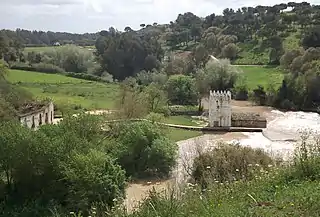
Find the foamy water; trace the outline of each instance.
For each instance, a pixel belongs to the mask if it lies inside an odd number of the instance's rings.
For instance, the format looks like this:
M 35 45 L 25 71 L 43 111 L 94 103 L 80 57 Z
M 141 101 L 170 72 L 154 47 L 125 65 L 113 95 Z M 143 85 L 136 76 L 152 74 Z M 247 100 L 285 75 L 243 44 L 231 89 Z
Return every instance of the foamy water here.
M 294 150 L 294 146 L 296 142 L 298 142 L 304 132 L 308 132 L 314 134 L 312 135 L 320 134 L 320 115 L 316 113 L 298 112 L 281 112 L 276 110 L 272 110 L 267 119 L 272 119 L 267 125 L 267 129 L 265 129 L 263 133 L 242 133 L 249 138 L 239 140 L 238 142 L 242 145 L 249 146 L 253 148 L 262 148 L 266 151 L 272 154 L 281 155 L 285 159 L 289 157 Z
M 298 142 L 302 132 L 306 131 L 315 134 L 320 134 L 320 115 L 315 113 L 297 112 L 283 112 L 274 110 L 266 114 L 268 122 L 267 127 L 263 133 L 242 133 L 247 138 L 230 140 L 223 140 L 224 142 L 231 143 L 237 143 L 244 146 L 249 146 L 253 148 L 261 148 L 273 156 L 281 157 L 285 160 L 289 159 L 294 150 L 294 145 Z M 221 139 L 218 135 L 205 135 L 200 137 L 178 142 L 179 148 L 179 158 L 177 164 L 177 168 L 174 175 L 178 182 L 185 181 L 189 174 L 194 159 L 197 155 L 199 150 L 203 151 L 215 146 Z

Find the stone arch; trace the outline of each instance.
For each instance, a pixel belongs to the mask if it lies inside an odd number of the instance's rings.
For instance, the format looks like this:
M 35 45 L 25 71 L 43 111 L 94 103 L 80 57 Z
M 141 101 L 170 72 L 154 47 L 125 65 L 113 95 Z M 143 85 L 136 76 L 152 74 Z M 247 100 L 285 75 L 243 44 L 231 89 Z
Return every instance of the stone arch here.
M 39 126 L 43 125 L 42 124 L 42 114 L 40 112 L 39 117 Z
M 45 122 L 47 125 L 49 120 L 48 119 L 48 113 L 46 111 L 45 116 Z

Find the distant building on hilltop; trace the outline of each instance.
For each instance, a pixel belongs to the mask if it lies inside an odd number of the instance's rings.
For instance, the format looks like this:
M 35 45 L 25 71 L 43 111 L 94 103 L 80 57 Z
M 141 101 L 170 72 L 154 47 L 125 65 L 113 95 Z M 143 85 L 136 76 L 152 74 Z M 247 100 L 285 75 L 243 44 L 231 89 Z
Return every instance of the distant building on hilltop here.
M 25 106 L 19 111 L 19 115 L 18 115 L 20 123 L 25 126 L 31 129 L 37 129 L 39 126 L 47 124 L 53 124 L 54 116 L 54 106 L 52 102 L 45 102 L 47 103 L 37 104 L 35 103 L 23 105 Z

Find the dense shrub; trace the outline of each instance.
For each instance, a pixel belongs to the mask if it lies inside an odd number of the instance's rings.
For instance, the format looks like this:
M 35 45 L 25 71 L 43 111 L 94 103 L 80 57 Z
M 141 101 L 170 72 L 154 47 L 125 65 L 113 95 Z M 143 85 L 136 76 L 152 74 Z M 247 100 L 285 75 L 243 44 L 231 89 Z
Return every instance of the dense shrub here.
M 11 213 L 8 207 L 12 207 L 12 212 L 19 212 L 19 208 L 35 199 L 41 203 L 41 209 L 36 209 L 31 203 L 30 212 L 30 216 L 45 216 L 38 213 L 42 209 L 47 211 L 53 202 L 62 209 L 62 212 L 67 213 L 71 211 L 83 211 L 84 213 L 94 204 L 100 204 L 107 207 L 113 205 L 115 198 L 122 197 L 124 193 L 125 183 L 125 172 L 114 161 L 111 157 L 106 155 L 105 148 L 109 143 L 105 138 L 101 131 L 102 118 L 86 115 L 82 115 L 78 117 L 65 117 L 60 125 L 44 125 L 38 131 L 33 131 L 23 127 L 19 123 L 7 122 L 0 122 L 0 129 L 1 133 L 0 138 L 0 174 L 7 174 L 0 184 L 0 203 L 2 207 L 6 207 L 5 213 Z M 28 210 L 20 210 L 23 215 Z M 3 216 L 2 209 L 0 215 Z M 6 216 L 15 216 L 10 214 Z
M 295 149 L 293 160 L 293 165 L 287 169 L 284 175 L 286 181 L 290 181 L 309 180 L 313 181 L 316 180 L 320 180 L 320 159 L 319 155 L 320 149 L 320 139 L 319 135 L 311 134 L 314 132 L 303 132 L 301 140 L 297 145 Z
M 239 180 L 245 179 L 249 179 L 253 178 L 254 174 L 254 167 L 258 167 L 258 170 L 263 169 L 267 169 L 269 165 L 272 165 L 273 161 L 263 150 L 259 149 L 253 149 L 249 147 L 244 147 L 239 145 L 219 144 L 208 152 L 202 153 L 197 157 L 194 161 L 192 176 L 195 181 L 205 187 L 211 182 L 217 181 L 221 182 Z
M 135 122 L 131 123 L 123 122 L 125 123 L 120 123 L 113 126 L 113 136 L 116 141 L 116 146 L 110 148 L 112 153 L 119 163 L 126 171 L 127 175 L 136 178 L 144 178 L 152 176 L 155 177 L 167 177 L 175 163 L 175 159 L 177 154 L 177 145 L 169 140 L 160 127 L 156 124 L 145 122 Z
M 48 57 L 47 59 L 46 57 L 45 63 L 49 63 L 58 66 L 68 72 L 83 73 L 87 73 L 89 69 L 95 66 L 94 60 L 94 56 L 92 52 L 86 49 L 84 49 L 78 46 L 72 45 L 67 45 L 44 53 L 44 55 Z
M 246 81 L 243 79 L 236 83 L 236 84 L 232 91 L 234 95 L 234 99 L 237 100 L 247 100 L 248 98 L 248 87 Z
M 176 105 L 197 105 L 198 101 L 198 93 L 197 91 L 195 79 L 194 80 L 191 76 L 179 75 L 174 75 L 169 78 L 167 82 L 166 87 L 168 94 L 168 98 L 170 103 Z
M 102 77 L 93 75 L 92 74 L 82 73 L 66 72 L 61 68 L 55 65 L 43 63 L 35 64 L 30 65 L 25 63 L 19 62 L 15 62 L 11 64 L 10 68 L 13 69 L 28 71 L 33 71 L 51 74 L 62 74 L 69 77 L 77 78 L 91 81 L 106 82 L 112 82 L 114 78 L 110 77 L 112 75 L 105 74 L 104 73 Z
M 231 65 L 229 60 L 223 59 L 222 60 L 214 61 L 209 61 L 204 69 L 200 69 L 197 73 L 197 79 L 199 93 L 206 94 L 211 90 L 229 90 L 233 88 L 236 81 L 238 77 L 239 71 L 236 67 Z
M 40 72 L 53 74 L 58 73 L 64 73 L 65 71 L 61 68 L 55 65 L 51 64 L 41 63 L 29 65 L 29 64 L 18 62 L 14 62 L 16 63 L 11 64 L 10 68 L 13 69 L 29 71 L 35 71 Z
M 103 77 L 96 76 L 91 74 L 81 73 L 68 72 L 66 73 L 62 73 L 69 77 L 77 78 L 91 81 L 106 82 L 111 82 L 113 81 L 112 77 L 105 76 Z
M 267 94 L 263 86 L 259 85 L 258 84 L 257 88 L 254 89 L 249 95 L 250 100 L 254 102 L 258 105 L 266 105 L 267 99 Z

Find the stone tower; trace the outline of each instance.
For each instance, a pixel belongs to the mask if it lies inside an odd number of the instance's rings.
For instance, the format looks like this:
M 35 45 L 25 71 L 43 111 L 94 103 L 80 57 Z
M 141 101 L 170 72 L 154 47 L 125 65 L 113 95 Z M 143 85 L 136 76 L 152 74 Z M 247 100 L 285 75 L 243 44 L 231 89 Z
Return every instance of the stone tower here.
M 231 127 L 231 92 L 229 91 L 210 91 L 209 102 L 209 126 L 212 127 Z

